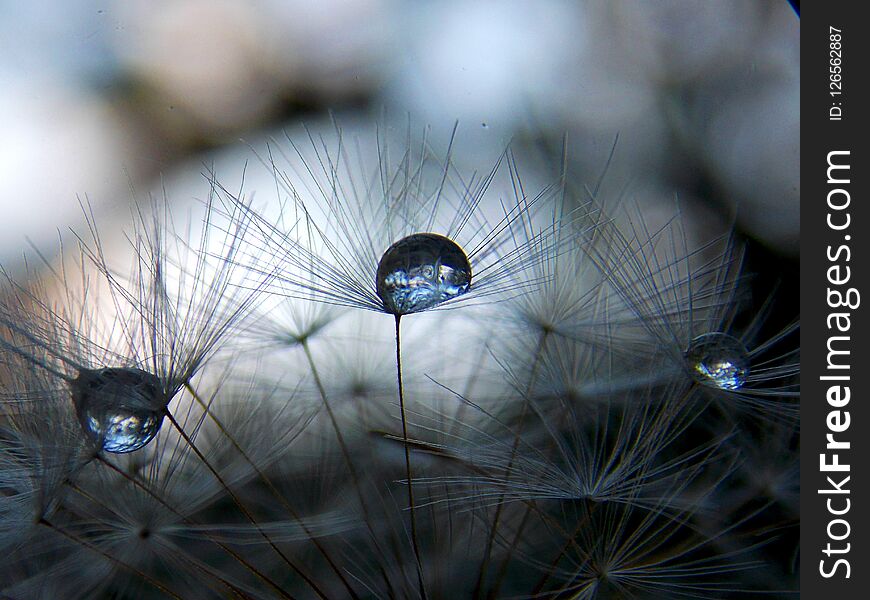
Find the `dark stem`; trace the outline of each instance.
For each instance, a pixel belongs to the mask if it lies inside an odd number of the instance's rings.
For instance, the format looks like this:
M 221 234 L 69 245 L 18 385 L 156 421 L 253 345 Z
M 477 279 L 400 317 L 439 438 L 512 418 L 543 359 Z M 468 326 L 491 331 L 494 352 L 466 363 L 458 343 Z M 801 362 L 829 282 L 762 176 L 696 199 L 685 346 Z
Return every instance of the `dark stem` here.
M 225 490 L 243 514 L 257 530 L 267 543 L 285 563 L 295 571 L 311 588 L 320 598 L 326 600 L 327 596 L 321 591 L 314 581 L 286 556 L 269 537 L 267 533 L 260 526 L 254 517 L 217 471 L 209 462 L 196 445 L 169 411 L 167 409 L 166 416 L 192 450 Z M 285 591 L 282 595 L 289 597 Z
M 514 461 L 516 457 L 526 416 L 529 406 L 529 399 L 537 374 L 541 357 L 550 331 L 545 329 L 540 336 L 533 360 L 532 368 L 526 388 L 523 394 L 523 405 L 513 442 L 510 456 L 505 473 L 505 481 L 508 481 L 512 473 Z M 499 525 L 504 504 L 504 492 L 498 499 L 494 517 L 487 543 L 483 561 L 480 568 L 474 590 L 474 598 L 480 598 L 487 570 L 488 570 L 493 546 Z M 502 569 L 500 575 L 491 591 L 490 596 L 496 596 L 503 577 L 504 569 Z M 513 545 L 509 554 L 504 558 L 505 564 L 509 561 L 513 551 Z
M 542 577 L 537 584 L 533 592 L 534 595 L 539 595 L 547 583 L 555 573 L 558 565 L 572 547 L 576 549 L 584 562 L 590 560 L 590 553 L 589 549 L 581 549 L 578 545 L 576 541 L 577 536 L 583 528 L 588 526 L 593 513 L 598 508 L 599 504 L 592 504 L 591 510 L 584 508 L 584 517 L 579 520 L 572 533 L 566 537 L 566 541 L 563 545 L 559 552 L 551 562 L 549 569 Z
M 309 347 L 307 340 L 303 340 L 301 344 L 312 372 L 315 383 L 335 433 L 342 454 L 345 459 L 356 489 L 360 490 L 359 481 L 358 475 L 349 450 L 327 395 Z M 367 517 L 367 510 L 360 491 L 360 501 L 362 505 L 363 510 Z
M 401 356 L 400 329 L 401 315 L 396 314 L 395 319 L 397 376 L 399 399 L 402 427 L 403 445 L 404 449 L 411 531 L 411 538 L 415 559 L 417 566 L 419 588 L 422 598 L 427 598 L 424 581 L 422 561 L 418 543 L 415 506 L 413 492 L 409 441 L 407 429 L 407 421 L 405 408 Z
M 310 367 L 317 388 L 336 436 L 343 457 L 350 473 L 354 489 L 356 490 L 358 498 L 363 514 L 364 521 L 374 544 L 379 547 L 378 538 L 373 528 L 369 510 L 360 485 L 360 479 L 341 430 L 327 395 L 311 352 L 307 339 L 302 339 L 301 344 Z M 386 586 L 392 591 L 392 586 L 386 573 L 381 566 L 380 572 Z
M 199 404 L 225 437 L 248 464 L 299 525 L 341 581 L 352 598 L 357 600 L 358 596 L 324 547 L 319 542 L 299 515 L 262 470 L 258 468 L 254 462 L 236 441 L 218 417 L 210 410 L 210 406 L 204 401 L 189 383 L 185 383 L 184 387 Z
M 496 576 L 496 581 L 492 588 L 487 596 L 487 600 L 495 600 L 498 596 L 503 581 L 507 573 L 507 571 L 512 556 L 518 546 L 533 510 L 533 504 L 527 503 L 523 516 L 517 529 L 514 535 L 514 539 L 509 548 L 507 554 L 503 560 Z
M 133 573 L 165 594 L 177 600 L 183 600 L 182 598 L 153 578 L 136 568 L 112 556 L 107 552 L 90 542 L 60 528 L 44 518 L 40 518 L 38 524 L 42 525 L 56 532 L 77 544 L 89 549 L 99 554 L 114 564 Z
M 154 499 L 160 504 L 187 523 L 195 525 L 198 523 L 195 520 L 185 516 L 178 510 L 141 481 L 121 469 L 101 456 L 97 456 L 97 461 L 120 475 Z M 280 586 L 237 553 L 227 546 L 214 538 L 208 533 L 203 534 L 210 541 L 226 552 L 258 578 L 285 597 L 289 597 L 287 593 L 283 591 Z
M 194 560 L 182 555 L 182 559 L 189 563 L 192 567 L 202 572 L 207 576 L 214 577 L 230 591 L 236 598 L 246 598 L 250 597 L 239 588 L 228 580 Z M 65 483 L 74 491 L 92 503 L 117 516 L 118 512 L 111 507 L 105 502 L 79 487 L 72 481 L 68 479 Z M 115 471 L 121 471 L 116 468 Z

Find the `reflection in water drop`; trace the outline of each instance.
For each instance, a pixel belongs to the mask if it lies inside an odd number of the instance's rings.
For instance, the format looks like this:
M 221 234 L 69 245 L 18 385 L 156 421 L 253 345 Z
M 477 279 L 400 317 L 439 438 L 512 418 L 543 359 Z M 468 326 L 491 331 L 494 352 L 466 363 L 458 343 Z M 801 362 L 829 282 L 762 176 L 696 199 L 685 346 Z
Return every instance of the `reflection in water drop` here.
M 429 309 L 468 292 L 471 280 L 471 266 L 463 250 L 454 242 L 443 236 L 430 233 L 418 233 L 406 237 L 393 244 L 384 254 L 378 266 L 376 282 L 378 295 L 386 312 L 399 316 Z
M 736 390 L 743 386 L 749 373 L 749 360 L 748 353 L 742 342 L 735 338 L 726 334 L 716 332 L 704 334 L 693 339 L 684 355 L 687 363 L 695 378 L 701 383 L 708 386 L 726 390 Z
M 166 405 L 159 381 L 156 376 L 136 368 L 107 368 L 98 370 L 82 370 L 72 385 L 73 398 L 79 421 L 88 437 L 101 449 L 113 453 L 133 452 L 147 445 L 156 435 L 161 427 Z

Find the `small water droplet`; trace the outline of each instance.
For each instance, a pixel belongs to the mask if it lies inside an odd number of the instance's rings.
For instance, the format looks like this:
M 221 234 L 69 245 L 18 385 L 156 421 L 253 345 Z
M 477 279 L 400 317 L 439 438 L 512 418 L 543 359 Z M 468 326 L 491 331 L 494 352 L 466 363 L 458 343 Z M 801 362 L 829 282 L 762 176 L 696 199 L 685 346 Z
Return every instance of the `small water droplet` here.
M 748 353 L 743 343 L 730 335 L 716 332 L 700 335 L 692 340 L 685 354 L 685 358 L 689 367 L 697 381 L 708 386 L 726 390 L 733 390 L 740 389 L 745 384 L 749 371 L 749 360 Z
M 406 237 L 393 244 L 383 255 L 378 266 L 376 281 L 377 293 L 387 313 L 398 315 L 410 314 L 432 308 L 446 301 L 466 293 L 469 289 L 472 275 L 469 261 L 461 247 L 447 237 L 430 233 L 418 233 Z
M 161 427 L 166 405 L 158 377 L 137 368 L 106 368 L 97 370 L 82 370 L 72 384 L 73 399 L 79 420 L 85 432 L 98 447 L 110 453 L 126 453 L 135 451 L 147 445 L 156 435 Z

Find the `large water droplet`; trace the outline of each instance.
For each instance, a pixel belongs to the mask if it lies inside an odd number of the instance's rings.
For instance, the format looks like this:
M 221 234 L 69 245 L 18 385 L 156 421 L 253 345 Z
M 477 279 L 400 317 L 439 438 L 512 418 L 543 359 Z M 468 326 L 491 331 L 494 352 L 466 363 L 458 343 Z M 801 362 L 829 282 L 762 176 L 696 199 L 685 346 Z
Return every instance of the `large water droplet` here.
M 98 448 L 113 453 L 126 453 L 135 451 L 145 446 L 154 438 L 161 427 L 167 403 L 157 377 L 140 369 L 132 368 L 107 368 L 96 370 L 82 370 L 72 384 L 73 399 L 81 426 Z
M 749 359 L 747 350 L 743 343 L 730 335 L 715 332 L 701 335 L 692 340 L 685 354 L 686 361 L 696 379 L 701 383 L 708 386 L 726 390 L 736 390 L 743 386 L 749 373 Z
M 406 237 L 393 244 L 384 254 L 378 266 L 376 282 L 378 295 L 383 303 L 385 312 L 397 315 L 402 315 L 426 310 L 468 292 L 472 275 L 469 261 L 463 250 L 454 242 L 446 237 L 430 233 L 418 233 Z

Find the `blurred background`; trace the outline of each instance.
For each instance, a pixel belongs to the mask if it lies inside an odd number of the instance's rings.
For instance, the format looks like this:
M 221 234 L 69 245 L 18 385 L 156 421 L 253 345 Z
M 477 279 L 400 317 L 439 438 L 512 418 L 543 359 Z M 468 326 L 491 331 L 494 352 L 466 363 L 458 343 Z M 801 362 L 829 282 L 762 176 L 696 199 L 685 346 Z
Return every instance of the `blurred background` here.
M 104 225 L 129 220 L 129 202 L 169 183 L 169 198 L 182 202 L 207 194 L 203 165 L 214 165 L 219 178 L 238 179 L 255 146 L 286 128 L 329 126 L 328 111 L 341 115 L 343 125 L 374 122 L 386 112 L 448 132 L 458 119 L 464 155 L 484 152 L 487 160 L 512 140 L 516 147 L 557 149 L 567 133 L 572 174 L 580 181 L 595 181 L 618 133 L 619 143 L 608 177 L 616 190 L 630 188 L 643 205 L 670 215 L 678 205 L 695 228 L 720 230 L 733 223 L 753 242 L 752 269 L 787 280 L 796 279 L 799 225 L 799 21 L 786 2 L 605 1 L 543 2 L 443 0 L 407 3 L 390 0 L 257 0 L 243 3 L 226 0 L 16 2 L 4 0 L 0 1 L 0 208 L 0 263 L 13 270 L 28 239 L 48 255 L 57 250 L 57 232 L 83 223 L 80 199 L 89 201 Z

